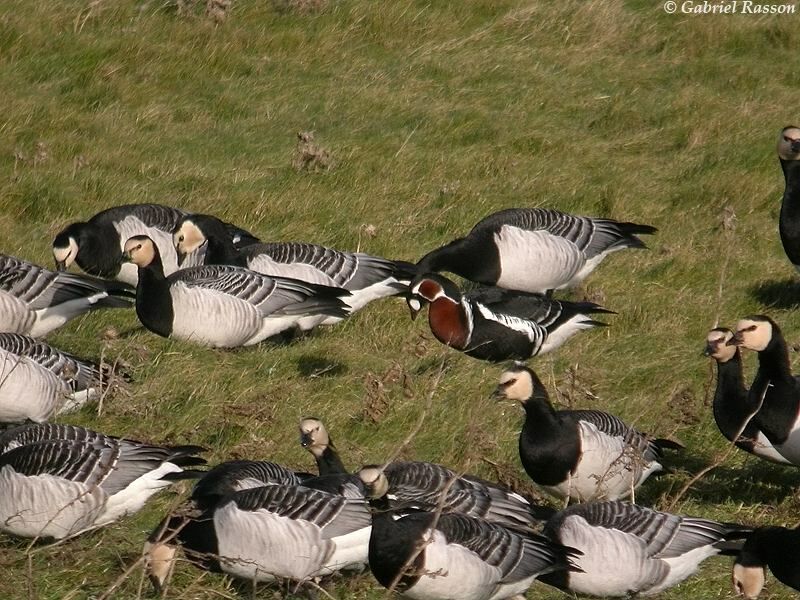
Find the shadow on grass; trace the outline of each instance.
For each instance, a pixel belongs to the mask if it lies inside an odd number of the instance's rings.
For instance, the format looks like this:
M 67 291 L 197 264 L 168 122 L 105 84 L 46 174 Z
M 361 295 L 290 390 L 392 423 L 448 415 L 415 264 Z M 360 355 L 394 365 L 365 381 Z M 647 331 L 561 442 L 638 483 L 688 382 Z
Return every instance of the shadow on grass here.
M 695 484 L 687 494 L 705 502 L 721 503 L 727 501 L 741 502 L 747 504 L 778 505 L 787 497 L 795 494 L 800 484 L 800 468 L 789 466 L 782 466 L 764 461 L 751 461 L 743 468 L 736 468 L 722 465 L 713 470 Z
M 756 283 L 750 288 L 749 292 L 753 298 L 757 300 L 762 304 L 770 308 L 786 309 L 793 308 L 800 306 L 800 281 L 796 278 L 790 278 L 780 281 L 769 281 Z
M 313 378 L 322 377 L 331 377 L 343 374 L 347 371 L 346 365 L 319 355 L 303 355 L 298 360 L 298 372 L 305 377 Z

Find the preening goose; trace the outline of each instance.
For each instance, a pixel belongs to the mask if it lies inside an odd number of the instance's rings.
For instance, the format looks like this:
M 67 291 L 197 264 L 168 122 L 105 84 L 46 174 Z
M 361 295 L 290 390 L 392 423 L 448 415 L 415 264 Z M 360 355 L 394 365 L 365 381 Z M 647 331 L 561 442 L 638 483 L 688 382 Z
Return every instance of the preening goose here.
M 301 319 L 313 317 L 319 322 L 328 316 L 345 316 L 346 308 L 339 297 L 341 290 L 285 278 L 271 277 L 238 267 L 217 265 L 192 267 L 178 271 L 165 278 L 158 247 L 147 236 L 135 236 L 125 243 L 125 255 L 139 267 L 139 283 L 136 294 L 136 308 L 138 317 L 146 328 L 164 337 L 173 337 L 213 347 L 235 347 L 255 344 L 269 337 L 298 326 Z
M 414 509 L 391 508 L 382 499 L 390 487 L 384 475 L 381 483 L 368 482 L 374 509 L 372 530 L 369 543 L 369 563 L 371 571 L 382 586 L 398 591 L 405 597 L 423 600 L 489 600 L 509 598 L 524 594 L 539 575 L 568 568 L 570 551 L 549 539 L 524 529 L 508 528 L 500 524 L 464 514 L 427 512 Z
M 713 413 L 716 424 L 723 435 L 730 441 L 734 441 L 737 447 L 768 461 L 784 464 L 792 464 L 781 455 L 758 427 L 755 417 L 760 408 L 760 403 L 752 404 L 756 399 L 750 397 L 744 383 L 740 349 L 727 343 L 735 336 L 729 328 L 716 328 L 711 330 L 707 336 L 705 354 L 715 360 L 717 365 L 717 381 L 713 403 Z
M 343 299 L 352 314 L 373 300 L 405 293 L 408 282 L 416 272 L 416 267 L 410 263 L 390 260 L 362 253 L 343 252 L 319 245 L 301 242 L 281 242 L 252 244 L 242 248 L 236 248 L 224 223 L 217 218 L 207 215 L 189 215 L 180 220 L 174 231 L 173 239 L 178 255 L 179 265 L 184 255 L 201 252 L 204 258 L 204 264 L 224 264 L 244 267 L 267 275 L 293 278 L 312 283 L 344 288 L 351 293 Z M 330 317 L 324 324 L 331 324 L 341 319 Z
M 755 425 L 764 435 L 781 456 L 794 465 L 800 465 L 800 382 L 791 372 L 787 344 L 777 323 L 765 315 L 756 315 L 740 320 L 737 324 L 734 338 L 729 343 L 757 352 L 759 367 L 748 394 L 748 404 L 759 408 L 753 420 Z
M 519 437 L 519 453 L 523 467 L 534 482 L 551 495 L 570 501 L 614 500 L 627 497 L 651 475 L 663 469 L 659 461 L 665 448 L 680 449 L 681 445 L 669 440 L 655 439 L 634 429 L 614 415 L 595 410 L 555 410 L 550 402 L 547 390 L 534 372 L 523 365 L 518 364 L 502 373 L 495 395 L 522 403 L 525 413 L 525 421 Z
M 124 515 L 138 511 L 149 497 L 175 480 L 196 477 L 196 473 L 184 471 L 183 467 L 206 463 L 195 454 L 204 450 L 197 446 L 161 447 L 110 436 L 80 427 L 66 425 L 38 424 L 17 427 L 0 435 L 0 530 L 20 537 L 62 538 L 113 522 Z
M 780 132 L 777 149 L 785 181 L 785 186 L 779 220 L 779 231 L 784 250 L 787 256 L 796 269 L 800 270 L 800 128 L 793 126 L 787 126 Z
M 129 238 L 138 235 L 146 235 L 155 241 L 164 262 L 164 272 L 168 275 L 178 269 L 177 258 L 172 241 L 172 232 L 178 221 L 188 213 L 177 208 L 156 204 L 131 204 L 113 207 L 97 213 L 86 222 L 76 222 L 69 225 L 56 236 L 52 244 L 54 259 L 59 270 L 65 270 L 74 262 L 87 273 L 108 279 L 115 279 L 136 286 L 138 278 L 136 269 L 123 261 L 124 242 Z M 244 245 L 260 241 L 254 235 L 233 225 L 223 224 L 237 245 Z M 202 256 L 193 256 L 191 261 L 185 265 L 202 264 Z
M 10 333 L 0 333 L 0 423 L 10 423 L 28 420 L 39 422 L 45 421 L 56 415 L 74 410 L 98 395 L 108 386 L 115 375 L 112 369 L 61 351 L 45 343 L 28 336 Z
M 622 501 L 608 501 L 573 505 L 555 515 L 546 525 L 543 534 L 580 552 L 572 561 L 579 570 L 557 572 L 541 576 L 540 580 L 561 589 L 593 596 L 619 596 L 654 595 L 678 584 L 694 573 L 705 559 L 718 553 L 736 554 L 741 547 L 741 540 L 747 529 L 736 525 L 724 524 L 705 519 L 680 516 L 657 511 Z
M 754 530 L 748 537 L 734 564 L 733 571 L 733 582 L 736 593 L 750 600 L 758 598 L 764 586 L 767 566 L 779 581 L 800 592 L 800 528 L 790 530 L 783 527 L 765 527 Z
M 0 331 L 24 334 L 36 337 L 42 337 L 76 317 L 97 308 L 119 308 L 132 306 L 133 291 L 125 285 L 73 274 L 57 273 L 15 257 L 0 254 Z
M 636 234 L 651 234 L 657 231 L 654 227 L 633 223 L 571 215 L 555 210 L 539 208 L 526 209 L 514 208 L 493 213 L 482 220 L 463 238 L 459 238 L 425 255 L 417 264 L 420 273 L 449 271 L 481 284 L 535 293 L 544 293 L 577 285 L 596 268 L 605 257 L 612 252 L 626 248 L 646 248 Z
M 533 356 L 551 351 L 557 348 L 578 331 L 606 325 L 593 319 L 590 314 L 611 312 L 593 303 L 558 301 L 541 295 L 495 288 L 482 288 L 462 293 L 453 281 L 435 274 L 417 276 L 411 283 L 407 300 L 413 320 L 425 304 L 429 304 L 428 319 L 431 331 L 439 341 L 474 358 L 495 362 L 511 359 L 526 360 Z

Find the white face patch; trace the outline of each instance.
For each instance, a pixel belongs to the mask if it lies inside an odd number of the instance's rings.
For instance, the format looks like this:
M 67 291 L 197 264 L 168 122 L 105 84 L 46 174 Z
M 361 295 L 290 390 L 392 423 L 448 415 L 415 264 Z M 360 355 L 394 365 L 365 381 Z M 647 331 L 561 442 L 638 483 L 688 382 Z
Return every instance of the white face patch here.
M 501 375 L 500 383 L 503 394 L 507 399 L 523 402 L 531 398 L 533 394 L 533 384 L 530 374 L 526 371 L 508 371 Z
M 62 263 L 67 269 L 73 263 L 79 250 L 79 246 L 74 238 L 70 236 L 68 246 L 64 247 L 53 247 L 53 252 L 54 260 L 58 263 Z
M 732 345 L 727 345 L 727 343 L 734 335 L 730 332 L 723 332 L 716 330 L 709 332 L 707 338 L 707 347 L 710 349 L 709 356 L 720 362 L 726 362 L 735 356 L 736 351 L 736 347 Z
M 410 298 L 408 301 L 408 305 L 410 309 L 417 312 L 421 310 L 422 306 L 420 301 L 416 298 Z
M 785 160 L 796 160 L 800 159 L 800 152 L 792 149 L 793 142 L 796 147 L 800 141 L 800 128 L 794 127 L 788 127 L 780 132 L 777 146 L 777 150 L 780 157 Z
M 155 257 L 154 243 L 149 239 L 132 238 L 127 240 L 124 247 L 124 251 L 130 258 L 131 262 L 140 267 L 145 267 L 151 264 Z
M 768 345 L 772 338 L 772 326 L 770 322 L 766 321 L 757 321 L 749 319 L 742 319 L 737 323 L 736 332 L 736 336 L 740 341 L 739 345 L 747 349 L 758 352 L 763 351 Z
M 740 564 L 734 564 L 732 576 L 735 591 L 737 594 L 745 597 L 746 599 L 751 600 L 758 598 L 764 586 L 765 580 L 765 576 L 764 569 L 756 566 L 750 567 L 746 567 Z
M 202 244 L 206 242 L 206 237 L 197 226 L 190 220 L 185 220 L 182 224 L 178 231 L 173 234 L 173 243 L 177 251 L 184 254 L 190 254 L 199 248 Z

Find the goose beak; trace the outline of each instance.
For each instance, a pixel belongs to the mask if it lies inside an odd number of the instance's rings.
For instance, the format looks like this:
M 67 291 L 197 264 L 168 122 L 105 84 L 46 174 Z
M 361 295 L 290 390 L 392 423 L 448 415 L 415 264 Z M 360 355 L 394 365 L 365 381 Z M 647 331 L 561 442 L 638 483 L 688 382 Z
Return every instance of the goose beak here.
M 180 268 L 181 267 L 186 258 L 187 254 L 186 253 L 176 249 L 177 259 L 177 264 Z
M 56 270 L 59 272 L 63 272 L 67 271 L 67 269 L 66 260 L 56 260 L 55 263 Z
M 708 342 L 705 348 L 702 352 L 701 355 L 707 357 L 712 355 L 714 351 L 714 347 L 709 343 Z
M 300 438 L 300 443 L 303 448 L 307 448 L 312 445 L 313 442 L 312 437 L 310 433 L 301 433 Z
M 131 256 L 129 252 L 123 252 L 122 255 L 122 262 L 127 263 L 133 262 Z
M 800 152 L 800 140 L 793 140 L 790 145 L 792 153 L 796 153 Z
M 493 391 L 490 396 L 491 399 L 500 400 L 505 399 L 506 397 L 504 389 L 504 385 L 500 384 Z
M 742 344 L 743 340 L 742 332 L 736 332 L 732 338 L 726 342 L 726 346 L 738 346 Z

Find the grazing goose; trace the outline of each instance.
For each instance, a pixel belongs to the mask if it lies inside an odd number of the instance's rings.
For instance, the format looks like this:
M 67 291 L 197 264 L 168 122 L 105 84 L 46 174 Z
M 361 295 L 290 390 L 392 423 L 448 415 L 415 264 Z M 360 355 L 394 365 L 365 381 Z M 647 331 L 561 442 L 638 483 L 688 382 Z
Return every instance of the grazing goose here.
M 654 595 L 676 585 L 695 573 L 702 561 L 718 553 L 736 554 L 741 546 L 741 539 L 747 530 L 737 525 L 723 524 L 704 519 L 679 516 L 650 509 L 621 501 L 607 501 L 574 505 L 556 514 L 546 525 L 543 533 L 551 539 L 581 552 L 572 561 L 579 570 L 559 571 L 541 576 L 539 580 L 564 590 L 594 596 L 621 596 Z
M 779 137 L 777 149 L 785 181 L 785 187 L 779 221 L 779 231 L 784 250 L 787 256 L 796 269 L 800 270 L 800 127 L 788 126 L 782 130 Z
M 229 231 L 223 222 L 209 215 L 189 215 L 180 220 L 174 231 L 173 239 L 178 255 L 178 265 L 185 256 L 201 251 L 204 258 L 204 264 L 223 264 L 244 267 L 267 275 L 286 277 L 348 290 L 352 294 L 342 299 L 353 314 L 373 300 L 406 292 L 408 282 L 417 271 L 413 264 L 400 261 L 394 261 L 361 253 L 348 253 L 313 244 L 298 242 L 256 243 L 239 249 L 233 242 Z M 332 324 L 341 319 L 330 317 L 324 324 Z
M 315 317 L 318 323 L 327 316 L 345 316 L 347 311 L 339 296 L 341 290 L 285 278 L 274 278 L 238 267 L 217 265 L 192 267 L 178 271 L 165 278 L 158 247 L 147 236 L 135 236 L 125 243 L 125 255 L 139 267 L 139 283 L 136 294 L 136 309 L 138 317 L 146 328 L 161 336 L 188 340 L 207 346 L 228 348 L 255 344 L 267 338 L 297 326 L 302 318 Z
M 753 420 L 757 428 L 762 431 L 774 448 L 789 462 L 795 465 L 800 465 L 800 382 L 791 372 L 787 344 L 779 327 L 772 319 L 763 315 L 756 315 L 740 320 L 737 324 L 735 336 L 729 343 L 758 352 L 759 367 L 748 394 L 748 404 L 760 407 Z
M 449 271 L 480 284 L 535 293 L 544 293 L 577 285 L 594 270 L 609 253 L 626 248 L 646 248 L 636 234 L 652 234 L 658 230 L 652 226 L 572 215 L 555 210 L 534 208 L 530 209 L 508 209 L 491 214 L 474 226 L 467 236 L 455 240 L 425 255 L 416 265 L 420 273 Z
M 733 331 L 726 328 L 716 328 L 711 330 L 707 336 L 707 345 L 704 353 L 714 359 L 717 364 L 717 383 L 713 403 L 713 412 L 715 421 L 722 434 L 730 441 L 734 441 L 737 447 L 768 461 L 785 464 L 791 464 L 774 447 L 757 425 L 754 417 L 760 408 L 759 404 L 752 405 L 743 378 L 740 348 L 728 344 L 734 337 Z
M 116 308 L 131 307 L 134 294 L 128 286 L 73 274 L 58 273 L 14 257 L 0 254 L 0 331 L 24 334 L 36 337 L 42 337 L 76 317 L 97 308 Z
M 217 570 L 251 581 L 267 581 L 284 578 L 300 582 L 345 569 L 363 567 L 367 561 L 371 516 L 364 499 L 353 499 L 300 485 L 287 484 L 249 488 L 228 494 L 200 515 L 193 515 L 190 526 L 178 532 L 178 538 L 184 549 L 195 556 L 197 565 L 212 570 Z M 157 586 L 164 582 L 161 576 L 166 573 L 163 546 L 157 546 L 156 555 L 151 554 L 151 578 Z
M 417 276 L 412 282 L 407 300 L 413 320 L 425 304 L 429 304 L 428 318 L 431 331 L 439 341 L 474 358 L 495 362 L 511 359 L 526 360 L 533 356 L 551 351 L 559 347 L 570 337 L 581 330 L 606 325 L 591 318 L 592 313 L 612 313 L 594 303 L 558 301 L 541 295 L 493 288 L 482 288 L 462 293 L 453 282 L 439 275 L 429 274 Z
M 311 417 L 302 419 L 299 426 L 301 446 L 310 452 L 314 457 L 317 464 L 319 475 L 324 476 L 334 474 L 344 474 L 348 472 L 343 463 L 324 424 L 318 419 Z
M 28 336 L 10 333 L 0 333 L 0 423 L 13 423 L 28 420 L 38 422 L 46 421 L 55 415 L 75 410 L 102 392 L 109 384 L 114 374 L 108 366 L 97 364 L 61 351 L 45 343 Z
M 733 581 L 736 592 L 749 600 L 758 598 L 765 584 L 765 573 L 767 566 L 779 581 L 800 592 L 800 528 L 790 530 L 783 527 L 765 527 L 754 530 L 748 537 L 733 567 Z
M 178 269 L 177 257 L 172 242 L 172 232 L 179 220 L 187 214 L 183 210 L 157 204 L 132 204 L 113 207 L 98 213 L 85 222 L 73 222 L 56 236 L 52 245 L 55 262 L 58 270 L 66 270 L 74 261 L 83 270 L 89 274 L 108 279 L 115 279 L 136 286 L 138 278 L 137 270 L 123 261 L 123 247 L 126 240 L 137 235 L 146 235 L 154 240 L 164 261 L 164 272 L 168 275 Z M 224 224 L 236 244 L 245 245 L 260 241 L 250 233 L 232 225 Z M 202 263 L 202 257 L 194 257 L 188 265 Z
M 377 480 L 364 480 L 374 507 L 372 531 L 369 542 L 369 563 L 371 571 L 382 586 L 398 591 L 405 597 L 423 600 L 442 599 L 465 600 L 491 600 L 516 597 L 524 594 L 539 575 L 569 568 L 569 550 L 543 536 L 523 529 L 507 528 L 500 524 L 464 514 L 426 512 L 413 509 L 389 508 L 388 502 L 382 501 L 390 487 L 385 475 L 381 474 Z
M 204 464 L 204 460 L 195 455 L 204 450 L 197 446 L 161 447 L 110 436 L 80 427 L 66 425 L 38 424 L 19 426 L 0 435 L 0 530 L 20 537 L 62 538 L 110 523 L 124 515 L 138 511 L 149 497 L 175 480 L 196 477 L 196 473 L 185 470 L 181 467 Z
M 668 440 L 654 439 L 629 426 L 616 416 L 596 410 L 554 410 L 544 385 L 533 371 L 520 363 L 502 373 L 495 395 L 520 402 L 525 410 L 525 421 L 519 437 L 519 455 L 526 472 L 536 484 L 555 497 L 569 501 L 615 500 L 627 497 L 652 474 L 663 469 L 659 462 L 665 448 L 680 449 L 681 445 Z
M 381 493 L 392 507 L 406 508 L 411 506 L 420 510 L 433 511 L 438 507 L 442 494 L 447 490 L 442 506 L 443 512 L 453 512 L 480 518 L 507 526 L 527 528 L 538 526 L 556 512 L 549 508 L 533 504 L 521 495 L 509 490 L 502 486 L 468 475 L 461 475 L 445 467 L 433 463 L 413 461 L 396 461 L 385 466 L 369 465 L 362 468 L 357 475 L 369 487 L 379 487 L 384 477 L 388 483 L 388 490 L 385 494 Z

